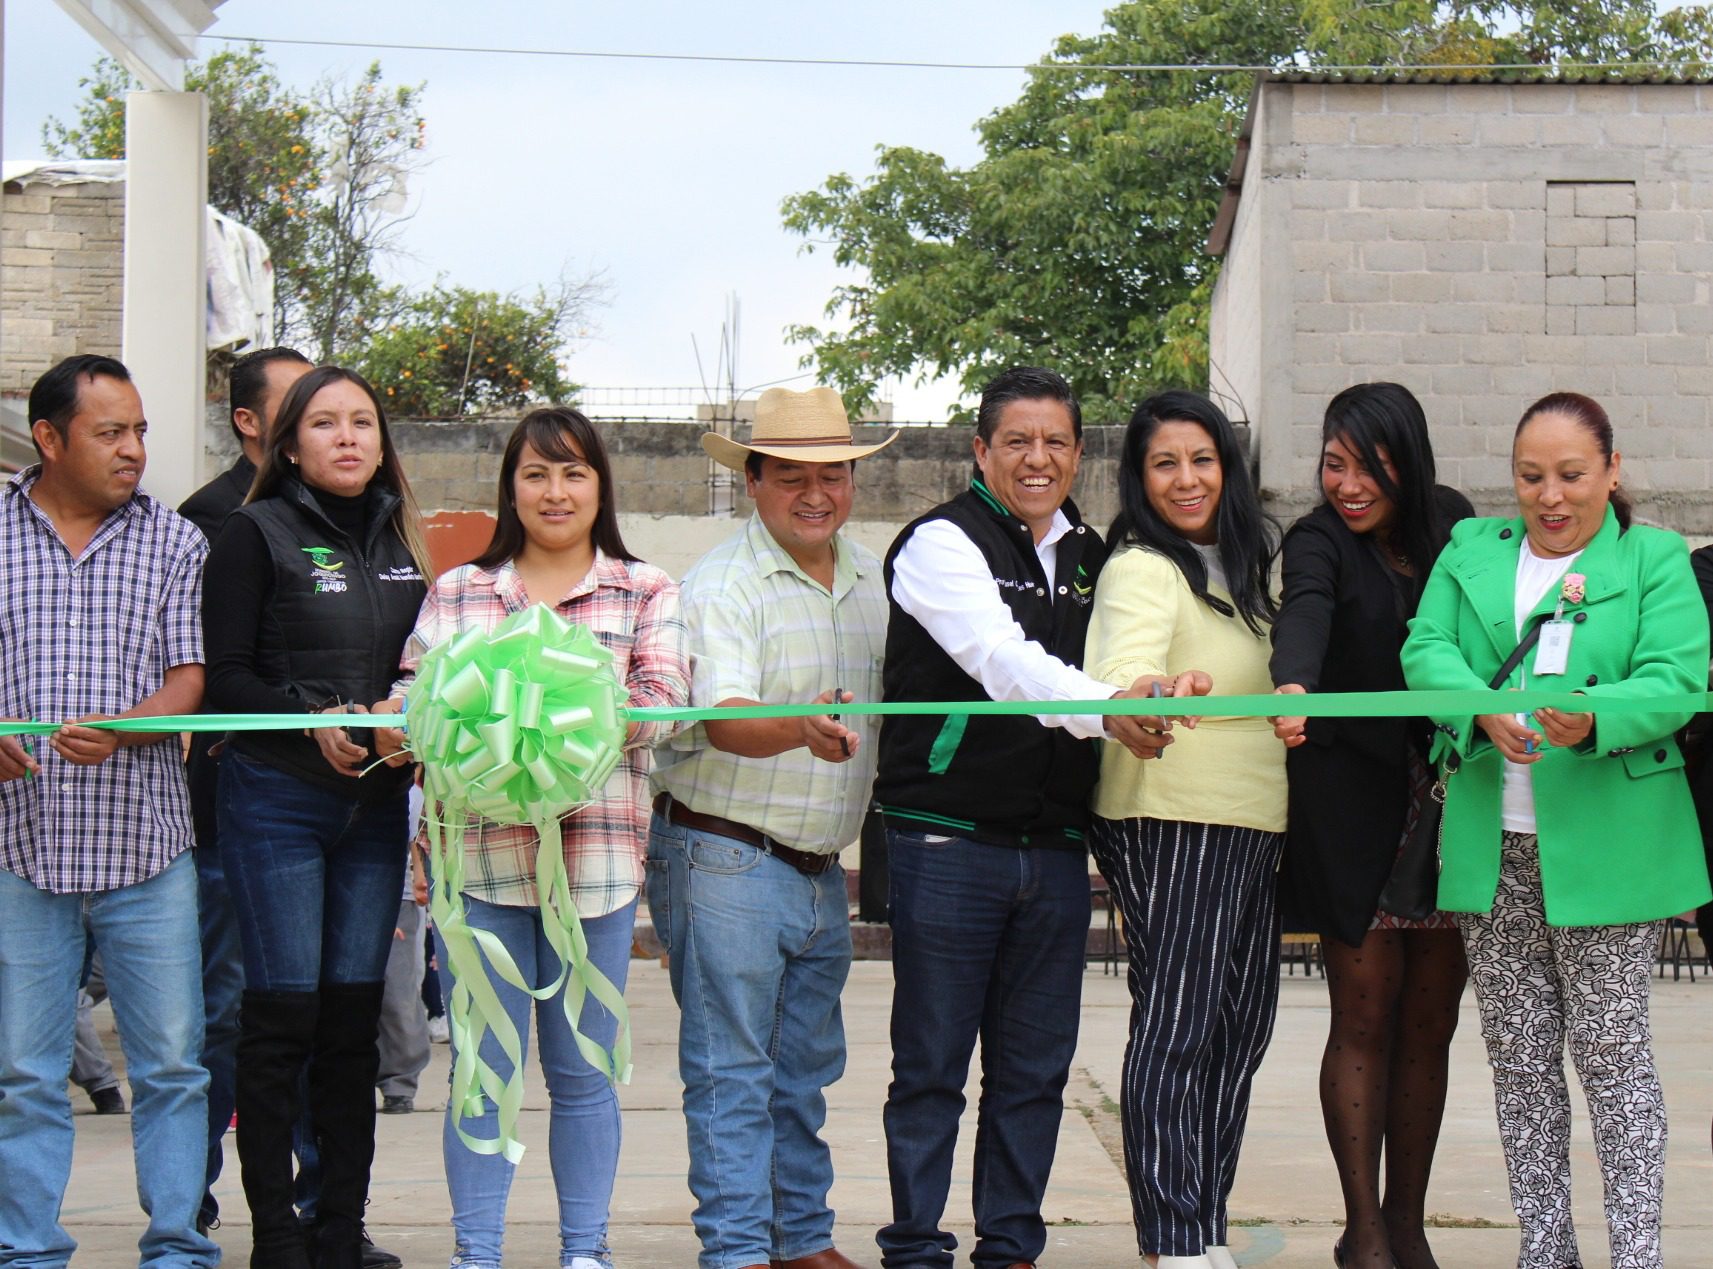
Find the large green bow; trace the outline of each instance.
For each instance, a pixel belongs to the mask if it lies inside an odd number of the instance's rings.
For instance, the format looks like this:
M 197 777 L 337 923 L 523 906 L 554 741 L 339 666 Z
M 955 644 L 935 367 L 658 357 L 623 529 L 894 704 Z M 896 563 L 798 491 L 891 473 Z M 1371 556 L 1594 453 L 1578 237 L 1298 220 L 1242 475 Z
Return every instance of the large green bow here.
M 539 1000 L 549 1000 L 564 986 L 563 1007 L 580 1052 L 596 1068 L 618 1083 L 628 1081 L 631 1069 L 628 1016 L 621 992 L 589 961 L 586 938 L 568 889 L 560 820 L 595 798 L 623 755 L 625 691 L 612 674 L 612 656 L 585 627 L 572 625 L 544 606 L 534 605 L 489 631 L 469 630 L 425 653 L 407 697 L 406 714 L 412 753 L 423 763 L 433 884 L 431 910 L 455 980 L 447 1011 L 456 1044 L 452 1093 L 455 1129 L 468 1148 L 481 1153 L 503 1152 L 514 1164 L 524 1153 L 515 1128 L 523 1097 L 522 1042 L 485 969 Z M 466 877 L 465 831 L 483 820 L 534 826 L 539 838 L 535 879 L 545 935 L 562 962 L 554 981 L 538 986 L 526 981 L 496 935 L 468 923 L 462 896 Z M 611 1054 L 583 1034 L 577 1023 L 589 995 L 616 1017 L 617 1033 Z M 484 1115 L 484 1094 L 498 1110 L 498 1134 L 486 1140 L 466 1134 L 461 1120 Z M 481 1055 L 482 1039 L 490 1031 L 511 1065 L 504 1080 Z
M 498 823 L 537 824 L 544 818 L 555 819 L 594 798 L 620 760 L 625 727 L 621 714 L 627 695 L 612 673 L 612 656 L 585 627 L 572 625 L 539 603 L 507 618 L 491 632 L 471 629 L 426 653 L 406 702 L 412 752 L 425 764 L 425 792 L 430 798 Z

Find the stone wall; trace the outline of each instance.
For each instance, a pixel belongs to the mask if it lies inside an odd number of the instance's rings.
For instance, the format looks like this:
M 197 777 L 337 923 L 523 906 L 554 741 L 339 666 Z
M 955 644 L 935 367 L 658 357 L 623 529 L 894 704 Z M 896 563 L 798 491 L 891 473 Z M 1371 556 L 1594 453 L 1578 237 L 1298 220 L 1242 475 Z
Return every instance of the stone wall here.
M 598 423 L 614 466 L 623 533 L 630 549 L 677 577 L 750 513 L 741 478 L 712 463 L 700 446 L 704 424 L 605 421 Z M 972 467 L 970 443 L 974 428 L 918 425 L 899 428 L 899 439 L 875 457 L 858 464 L 854 511 L 846 532 L 882 554 L 904 524 L 967 487 Z M 515 419 L 494 418 L 459 422 L 396 420 L 390 423 L 418 501 L 432 523 L 438 513 L 493 510 L 501 455 Z M 1103 426 L 1085 430 L 1085 453 L 1074 495 L 1084 517 L 1104 532 L 1116 510 L 1115 472 L 1124 429 Z M 229 466 L 237 452 L 223 403 L 211 401 L 205 422 L 205 460 L 210 474 Z M 732 475 L 730 512 L 710 511 L 713 481 Z M 858 426 L 854 430 L 859 443 L 883 439 L 887 428 Z M 458 518 L 441 515 L 437 519 L 450 524 Z
M 1259 401 L 1248 401 L 1259 440 L 1263 486 L 1287 515 L 1312 501 L 1320 419 L 1328 398 L 1353 382 L 1393 378 L 1424 401 L 1443 480 L 1462 488 L 1486 511 L 1510 504 L 1509 449 L 1513 425 L 1526 403 L 1554 389 L 1584 392 L 1603 402 L 1614 420 L 1627 484 L 1647 517 L 1687 533 L 1713 532 L 1713 427 L 1713 87 L 1691 85 L 1273 83 L 1264 84 L 1230 257 L 1239 267 L 1216 295 L 1215 316 L 1248 299 L 1260 308 L 1260 328 L 1279 337 L 1257 352 L 1234 343 L 1245 332 L 1232 320 L 1214 322 L 1215 363 L 1261 357 Z M 1265 241 L 1259 264 L 1242 268 L 1240 255 L 1258 235 Z M 1251 196 L 1273 204 L 1274 215 L 1243 220 Z
M 729 475 L 708 459 L 699 442 L 705 427 L 690 423 L 609 421 L 598 424 L 611 456 L 621 509 L 630 516 L 703 517 L 709 515 L 714 482 Z M 399 420 L 391 424 L 415 492 L 425 511 L 492 510 L 501 454 L 514 418 L 452 422 Z M 971 427 L 905 426 L 892 446 L 857 466 L 856 516 L 899 525 L 966 488 L 971 470 Z M 1085 432 L 1086 452 L 1075 494 L 1084 515 L 1099 526 L 1109 522 L 1116 507 L 1114 464 L 1122 439 L 1122 428 L 1102 427 Z M 208 432 L 211 471 L 229 462 L 233 449 L 223 413 L 211 408 Z M 883 439 L 887 429 L 858 426 L 854 431 L 859 444 Z M 748 512 L 741 475 L 734 475 L 735 509 L 740 516 Z
M 0 303 L 0 393 L 26 393 L 39 375 L 64 357 L 78 352 L 119 356 L 121 343 L 122 247 L 124 221 L 124 185 L 93 183 L 62 186 L 5 184 L 0 212 Z

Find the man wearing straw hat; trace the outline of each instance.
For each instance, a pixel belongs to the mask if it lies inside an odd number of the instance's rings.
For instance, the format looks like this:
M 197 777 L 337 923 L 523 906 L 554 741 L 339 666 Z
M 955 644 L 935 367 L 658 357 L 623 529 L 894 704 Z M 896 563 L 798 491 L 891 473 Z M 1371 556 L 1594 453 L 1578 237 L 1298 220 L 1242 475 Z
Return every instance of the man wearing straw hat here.
M 1065 1083 L 1076 1040 L 1090 904 L 1084 836 L 1103 734 L 1123 743 L 1139 757 L 1155 756 L 1169 739 L 1159 719 L 1054 714 L 987 717 L 955 714 L 889 716 L 883 727 L 876 797 L 886 817 L 893 925 L 893 1074 L 884 1115 L 894 1220 L 877 1235 L 885 1266 L 952 1266 L 956 1240 L 941 1228 L 971 1053 L 981 1037 L 983 1076 L 976 1137 L 973 1264 L 983 1269 L 1030 1269 L 1046 1243 L 1040 1206 L 1056 1146 Z M 885 698 L 890 701 L 1075 701 L 1150 694 L 1143 679 L 1120 691 L 1079 670 L 1096 578 L 1107 549 L 1068 499 L 1083 450 L 1080 409 L 1068 383 L 1050 369 L 1018 368 L 999 375 L 983 390 L 973 447 L 978 470 L 969 490 L 905 527 L 885 563 L 892 607 L 885 661 Z
M 834 1246 L 830 1154 L 819 1134 L 825 1117 L 824 1088 L 842 1075 L 846 1057 L 839 997 L 852 959 L 846 887 L 837 852 L 858 837 L 875 768 L 876 719 L 866 715 L 841 722 L 834 710 L 809 717 L 712 721 L 693 725 L 657 750 L 646 892 L 656 930 L 670 953 L 671 984 L 681 1007 L 679 1054 L 702 1269 L 855 1269 Z M 889 444 L 856 445 L 840 396 L 828 387 L 799 392 L 774 387 L 761 395 L 748 445 L 711 432 L 701 442 L 715 461 L 742 472 L 756 511 L 743 530 L 705 555 L 682 580 L 682 602 L 694 663 L 692 706 L 878 700 L 887 614 L 879 560 L 839 532 L 852 510 L 855 462 Z

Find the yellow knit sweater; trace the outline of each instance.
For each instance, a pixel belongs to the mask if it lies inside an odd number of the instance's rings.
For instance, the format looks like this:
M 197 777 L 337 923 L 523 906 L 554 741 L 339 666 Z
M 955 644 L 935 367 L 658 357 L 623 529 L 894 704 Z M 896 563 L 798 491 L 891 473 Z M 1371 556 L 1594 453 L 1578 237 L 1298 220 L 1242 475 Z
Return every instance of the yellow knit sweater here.
M 1141 675 L 1170 675 L 1197 669 L 1211 675 L 1215 694 L 1271 693 L 1268 637 L 1254 635 L 1239 617 L 1223 617 L 1194 596 L 1180 571 L 1164 555 L 1134 546 L 1114 554 L 1099 576 L 1084 665 L 1091 677 L 1122 686 Z M 1115 741 L 1104 741 L 1100 780 L 1093 796 L 1093 812 L 1107 819 L 1150 818 L 1284 831 L 1287 812 L 1285 749 L 1265 719 L 1202 718 L 1193 730 L 1178 722 L 1161 760 L 1140 761 Z M 1209 593 L 1229 601 L 1229 594 L 1215 582 Z

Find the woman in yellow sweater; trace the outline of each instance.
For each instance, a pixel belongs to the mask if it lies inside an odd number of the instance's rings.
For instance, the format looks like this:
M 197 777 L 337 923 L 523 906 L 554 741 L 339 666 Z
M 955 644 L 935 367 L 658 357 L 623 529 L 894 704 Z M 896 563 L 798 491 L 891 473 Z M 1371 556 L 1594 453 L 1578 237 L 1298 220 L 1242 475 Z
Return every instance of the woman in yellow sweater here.
M 1140 1250 L 1151 1265 L 1231 1269 L 1225 1215 L 1246 1119 L 1251 1079 L 1270 1038 L 1277 998 L 1279 935 L 1274 886 L 1286 820 L 1285 750 L 1265 720 L 1208 718 L 1180 725 L 1159 760 L 1144 762 L 1107 743 L 1093 805 L 1092 851 L 1123 916 L 1133 1005 L 1121 1100 L 1125 1154 Z M 1155 675 L 1163 694 L 1270 693 L 1268 631 L 1278 609 L 1268 583 L 1279 532 L 1262 511 L 1233 428 L 1218 407 L 1196 394 L 1172 390 L 1145 400 L 1129 422 L 1119 474 L 1120 512 L 1109 535 L 1114 552 L 1099 577 L 1086 657 L 1087 672 L 1108 683 Z

